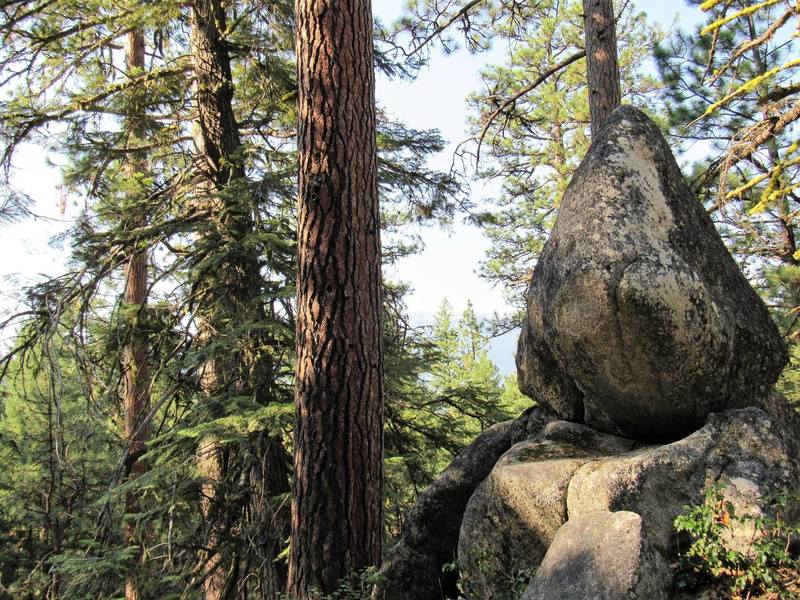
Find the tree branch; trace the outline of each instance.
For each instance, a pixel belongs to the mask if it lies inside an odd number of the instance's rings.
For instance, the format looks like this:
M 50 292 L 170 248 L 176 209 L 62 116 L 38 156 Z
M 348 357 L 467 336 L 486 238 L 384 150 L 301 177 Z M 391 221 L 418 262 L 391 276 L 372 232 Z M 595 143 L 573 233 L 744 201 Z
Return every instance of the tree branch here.
M 585 50 L 580 50 L 553 66 L 531 83 L 514 94 L 499 106 L 494 112 L 490 114 L 478 137 L 478 144 L 476 154 L 476 167 L 479 162 L 481 146 L 487 132 L 494 120 L 507 108 L 523 96 L 537 87 L 554 74 L 587 55 Z
M 454 23 L 467 14 L 471 9 L 485 0 L 471 0 L 455 14 L 449 19 L 441 25 L 437 26 L 424 40 L 416 45 L 407 55 L 409 57 L 415 54 Z

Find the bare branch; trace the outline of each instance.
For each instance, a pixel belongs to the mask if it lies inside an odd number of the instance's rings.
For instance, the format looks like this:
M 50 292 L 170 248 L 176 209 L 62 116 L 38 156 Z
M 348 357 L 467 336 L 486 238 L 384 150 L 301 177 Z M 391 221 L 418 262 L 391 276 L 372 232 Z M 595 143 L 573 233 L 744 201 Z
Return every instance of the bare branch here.
M 468 15 L 469 11 L 477 5 L 485 1 L 486 0 L 472 0 L 458 11 L 449 19 L 442 24 L 436 27 L 433 32 L 428 35 L 424 40 L 416 45 L 411 51 L 407 53 L 407 56 L 412 56 L 418 52 L 443 32 L 454 23 L 460 19 Z
M 480 159 L 480 151 L 482 143 L 488 130 L 495 119 L 507 108 L 523 96 L 530 92 L 541 84 L 554 74 L 587 55 L 585 50 L 580 50 L 549 69 L 528 85 L 524 87 L 510 97 L 505 101 L 493 112 L 489 116 L 478 137 L 478 144 L 476 154 L 476 167 Z

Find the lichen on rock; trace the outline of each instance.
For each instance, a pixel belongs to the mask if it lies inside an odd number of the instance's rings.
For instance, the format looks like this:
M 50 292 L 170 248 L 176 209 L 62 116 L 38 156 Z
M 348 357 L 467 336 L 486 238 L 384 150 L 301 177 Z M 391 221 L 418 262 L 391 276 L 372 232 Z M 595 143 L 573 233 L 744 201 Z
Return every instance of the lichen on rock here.
M 667 144 L 656 125 L 639 110 L 622 106 L 612 116 L 575 174 L 560 205 L 556 223 L 534 271 L 527 297 L 528 308 L 517 357 L 522 392 L 554 409 L 563 419 L 583 421 L 597 429 L 649 441 L 672 441 L 699 427 L 711 412 L 751 405 L 770 391 L 787 359 L 785 346 L 765 306 L 739 270 L 700 203 L 692 195 Z

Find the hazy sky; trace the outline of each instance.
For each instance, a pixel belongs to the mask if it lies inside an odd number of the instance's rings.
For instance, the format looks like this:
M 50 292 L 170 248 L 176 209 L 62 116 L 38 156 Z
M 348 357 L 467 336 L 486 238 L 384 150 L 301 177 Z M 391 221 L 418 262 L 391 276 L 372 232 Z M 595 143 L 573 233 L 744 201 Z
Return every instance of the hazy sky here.
M 44 153 L 36 147 L 24 147 L 15 159 L 13 184 L 35 199 L 34 211 L 47 218 L 31 219 L 0 230 L 0 306 L 6 312 L 13 309 L 20 288 L 46 276 L 61 272 L 69 250 L 53 243 L 52 238 L 66 227 L 70 217 L 76 216 L 78 209 L 67 205 L 64 217 L 60 213 L 62 202 L 59 192 L 60 175 L 57 170 L 46 166 Z M 470 298 L 479 314 L 489 315 L 495 311 L 503 312 L 506 308 L 499 290 L 493 289 L 475 274 L 488 242 L 475 228 L 456 223 L 450 231 L 422 230 L 427 249 L 423 253 L 403 260 L 387 274 L 392 278 L 410 282 L 415 291 L 408 297 L 409 310 L 420 321 L 433 313 L 445 295 L 459 313 Z M 377 91 L 378 103 L 392 115 L 414 128 L 440 130 L 450 146 L 433 161 L 434 167 L 449 169 L 454 145 L 464 138 L 467 112 L 465 98 L 479 87 L 479 72 L 488 56 L 458 52 L 448 57 L 436 52 L 429 67 L 413 82 L 378 78 Z M 680 14 L 679 26 L 689 27 L 701 19 L 699 11 L 677 1 L 639 0 L 635 5 L 667 30 Z M 376 16 L 390 23 L 399 15 L 404 4 L 404 0 L 376 0 L 373 4 Z M 477 203 L 491 193 L 475 183 L 471 195 Z M 502 49 L 496 49 L 490 54 L 494 61 L 502 58 Z
M 489 243 L 476 228 L 457 223 L 450 232 L 438 230 L 425 231 L 426 251 L 401 261 L 391 275 L 412 283 L 414 291 L 407 299 L 410 312 L 423 320 L 434 312 L 444 295 L 459 313 L 470 298 L 478 314 L 489 315 L 496 311 L 503 313 L 507 308 L 499 289 L 494 289 L 475 274 Z M 438 128 L 450 145 L 432 164 L 446 170 L 451 163 L 454 146 L 467 137 L 465 127 L 467 115 L 466 96 L 480 88 L 479 70 L 490 58 L 492 62 L 503 59 L 502 48 L 496 48 L 489 54 L 472 55 L 463 51 L 450 55 L 435 53 L 430 65 L 415 81 L 409 82 L 379 78 L 377 84 L 377 101 L 390 113 L 410 126 L 421 129 Z M 675 25 L 690 29 L 704 18 L 699 9 L 687 6 L 683 0 L 637 0 L 633 6 L 647 14 L 650 20 L 666 31 Z M 391 22 L 401 13 L 404 2 L 397 0 L 378 0 L 373 3 L 376 16 L 386 22 Z M 496 190 L 485 190 L 480 184 L 473 184 L 472 199 L 478 203 Z

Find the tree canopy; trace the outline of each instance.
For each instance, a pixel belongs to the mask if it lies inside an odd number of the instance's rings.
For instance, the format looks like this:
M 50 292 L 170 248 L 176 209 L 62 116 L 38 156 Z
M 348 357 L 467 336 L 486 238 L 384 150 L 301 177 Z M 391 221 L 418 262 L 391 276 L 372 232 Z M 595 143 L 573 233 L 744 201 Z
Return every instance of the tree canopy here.
M 7 232 L 32 216 L 35 202 L 17 190 L 15 166 L 26 147 L 57 158 L 64 199 L 79 208 L 63 236 L 64 269 L 19 290 L 19 306 L 3 324 L 0 372 L 0 598 L 119 598 L 281 599 L 370 585 L 353 572 L 379 563 L 384 550 L 400 537 L 415 500 L 473 438 L 535 404 L 492 359 L 496 334 L 517 331 L 532 270 L 549 236 L 562 196 L 592 142 L 584 2 L 577 0 L 410 0 L 395 23 L 374 22 L 364 0 L 341 3 L 324 0 L 249 2 L 241 0 L 11 0 L 0 6 L 0 228 Z M 690 0 L 706 19 L 696 30 L 663 30 L 632 2 L 613 2 L 621 100 L 646 110 L 683 150 L 686 175 L 752 285 L 760 292 L 790 345 L 792 359 L 779 385 L 793 400 L 798 397 L 800 271 L 798 234 L 798 5 L 784 0 Z M 424 247 L 425 231 L 457 222 L 479 227 L 489 244 L 479 275 L 503 290 L 509 304 L 495 315 L 479 314 L 466 297 L 463 312 L 444 298 L 426 319 L 406 307 L 412 283 L 381 276 Z M 440 132 L 398 120 L 368 90 L 377 77 L 414 82 L 435 57 L 465 50 L 484 57 L 475 90 L 466 98 L 430 98 L 430 102 L 465 103 L 465 139 L 445 140 Z M 342 534 L 308 561 L 303 553 L 335 528 Z M 353 489 L 370 499 L 370 511 L 345 502 Z M 438 155 L 453 167 L 431 167 Z

